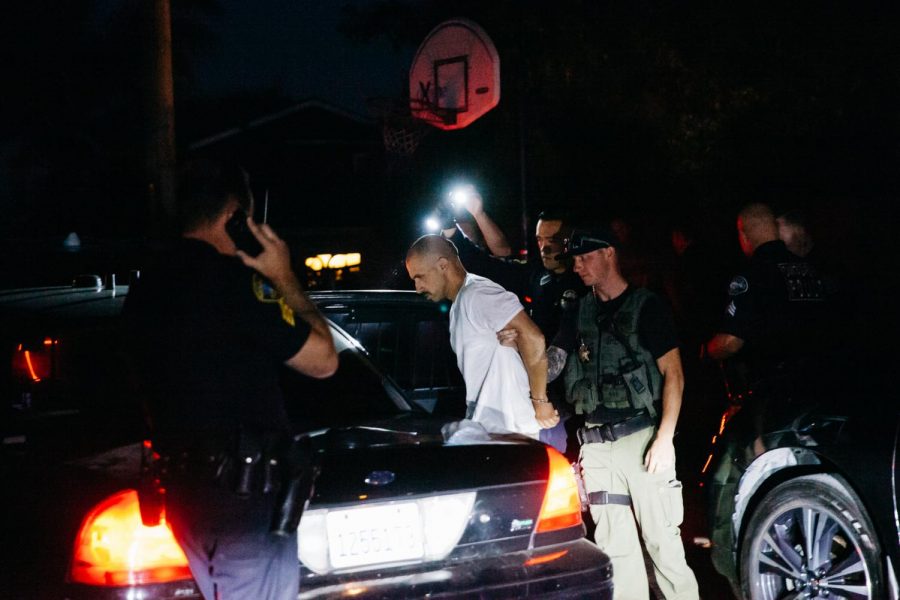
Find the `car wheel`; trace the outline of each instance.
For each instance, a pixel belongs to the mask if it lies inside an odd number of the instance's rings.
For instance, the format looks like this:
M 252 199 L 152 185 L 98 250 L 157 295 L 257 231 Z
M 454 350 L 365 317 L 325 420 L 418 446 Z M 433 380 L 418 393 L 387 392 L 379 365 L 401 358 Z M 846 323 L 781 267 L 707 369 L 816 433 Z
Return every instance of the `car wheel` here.
M 844 481 L 836 476 L 817 474 L 797 478 L 778 485 L 767 494 L 755 509 L 743 535 L 741 547 L 741 578 L 745 597 L 755 600 L 771 600 L 783 598 L 815 598 L 876 599 L 885 597 L 881 581 L 881 551 L 870 520 L 866 515 L 858 498 Z

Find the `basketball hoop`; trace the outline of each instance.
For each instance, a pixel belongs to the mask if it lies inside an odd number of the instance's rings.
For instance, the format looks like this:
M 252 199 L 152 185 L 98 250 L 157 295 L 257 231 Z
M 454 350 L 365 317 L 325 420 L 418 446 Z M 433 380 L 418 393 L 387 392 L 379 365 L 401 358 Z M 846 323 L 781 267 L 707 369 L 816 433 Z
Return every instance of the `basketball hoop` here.
M 431 31 L 419 46 L 410 69 L 409 86 L 412 114 L 436 128 L 448 131 L 464 128 L 498 105 L 500 98 L 500 59 L 494 44 L 483 29 L 475 23 L 466 19 L 451 19 L 440 24 Z
M 431 129 L 424 121 L 412 115 L 409 100 L 401 98 L 372 98 L 368 100 L 370 110 L 381 120 L 383 141 L 386 150 L 392 154 L 402 157 L 409 157 L 414 153 L 421 141 Z

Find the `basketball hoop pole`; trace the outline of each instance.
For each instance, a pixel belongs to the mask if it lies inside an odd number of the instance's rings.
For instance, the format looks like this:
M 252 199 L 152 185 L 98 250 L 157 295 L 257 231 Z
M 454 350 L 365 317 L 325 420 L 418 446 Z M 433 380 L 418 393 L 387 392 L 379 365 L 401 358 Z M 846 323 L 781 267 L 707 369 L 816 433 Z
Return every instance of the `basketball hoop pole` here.
M 520 88 L 518 103 L 519 108 L 518 114 L 519 160 L 520 166 L 519 170 L 520 184 L 521 227 L 523 256 L 527 261 L 529 248 L 527 197 L 526 142 L 525 114 L 525 100 Z M 519 86 L 521 89 L 521 82 Z

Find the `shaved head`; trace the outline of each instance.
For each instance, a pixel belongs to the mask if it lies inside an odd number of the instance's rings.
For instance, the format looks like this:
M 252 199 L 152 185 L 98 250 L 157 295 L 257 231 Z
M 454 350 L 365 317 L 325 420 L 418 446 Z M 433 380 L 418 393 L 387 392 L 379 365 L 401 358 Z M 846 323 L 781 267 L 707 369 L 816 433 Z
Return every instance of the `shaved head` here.
M 743 207 L 738 214 L 737 227 L 742 250 L 747 256 L 751 256 L 757 247 L 764 243 L 778 239 L 778 227 L 774 214 L 768 205 L 761 203 L 752 203 Z
M 407 260 L 414 256 L 421 257 L 445 258 L 449 260 L 458 259 L 458 251 L 455 245 L 450 241 L 441 235 L 435 234 L 427 234 L 417 239 L 408 250 L 407 255 Z
M 441 235 L 431 234 L 421 237 L 412 244 L 407 253 L 406 260 L 406 267 L 418 293 L 433 301 L 440 301 L 444 299 L 454 300 L 466 277 L 466 272 L 459 258 L 457 249 L 454 244 Z

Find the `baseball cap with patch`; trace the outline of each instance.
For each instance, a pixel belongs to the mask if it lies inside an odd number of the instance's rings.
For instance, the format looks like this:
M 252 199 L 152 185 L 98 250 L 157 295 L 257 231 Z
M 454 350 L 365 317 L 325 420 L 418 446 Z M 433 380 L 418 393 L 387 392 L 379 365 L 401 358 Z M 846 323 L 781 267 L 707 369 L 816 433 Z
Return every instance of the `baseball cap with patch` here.
M 619 240 L 613 231 L 607 227 L 603 226 L 593 226 L 589 228 L 575 228 L 572 233 L 571 237 L 565 240 L 564 252 L 558 256 L 558 259 L 562 259 L 591 252 L 595 250 L 611 247 L 617 247 L 619 244 Z

